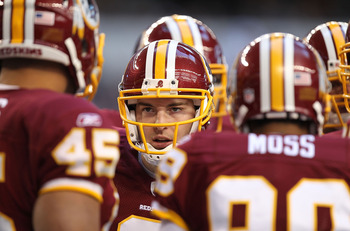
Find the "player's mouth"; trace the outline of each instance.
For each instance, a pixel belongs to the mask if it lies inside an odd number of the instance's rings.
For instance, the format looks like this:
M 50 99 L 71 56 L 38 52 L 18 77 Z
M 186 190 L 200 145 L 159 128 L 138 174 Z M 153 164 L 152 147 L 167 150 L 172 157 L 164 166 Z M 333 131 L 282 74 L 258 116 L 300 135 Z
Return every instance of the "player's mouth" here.
M 173 143 L 173 140 L 165 136 L 155 136 L 152 140 L 152 146 L 157 149 L 162 149 L 168 146 Z

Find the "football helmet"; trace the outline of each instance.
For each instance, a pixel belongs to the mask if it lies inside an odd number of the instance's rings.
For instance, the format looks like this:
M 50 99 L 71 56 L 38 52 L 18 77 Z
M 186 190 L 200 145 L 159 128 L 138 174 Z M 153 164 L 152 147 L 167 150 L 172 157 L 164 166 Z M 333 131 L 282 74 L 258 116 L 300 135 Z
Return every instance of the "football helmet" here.
M 347 112 L 350 112 L 349 100 L 350 98 L 350 88 L 349 90 L 350 82 L 349 83 L 350 75 L 350 28 L 348 27 L 346 31 L 345 40 L 345 44 L 340 47 L 339 58 L 340 63 L 339 68 L 339 78 L 342 84 L 342 87 L 343 93 L 341 97 L 343 100 L 343 105 L 346 109 Z
M 135 149 L 142 153 L 147 155 L 148 162 L 152 163 L 152 160 L 159 160 L 163 154 L 177 143 L 177 137 L 179 126 L 185 124 L 192 124 L 190 133 L 201 130 L 207 123 L 210 118 L 212 107 L 212 96 L 213 92 L 212 79 L 210 69 L 204 58 L 196 50 L 189 46 L 174 40 L 159 40 L 150 43 L 133 55 L 128 64 L 119 86 L 119 93 L 118 102 L 120 114 L 125 126 L 128 140 L 130 145 Z M 144 123 L 136 121 L 135 106 L 138 99 L 158 99 L 161 98 L 179 98 L 192 99 L 196 110 L 195 118 L 183 121 L 167 123 Z M 144 127 L 167 127 L 170 126 L 175 127 L 174 136 L 172 144 L 161 150 L 156 149 L 146 142 L 146 138 L 144 132 Z
M 310 31 L 304 40 L 314 47 L 320 55 L 326 67 L 328 80 L 332 83 L 331 100 L 333 110 L 329 112 L 327 121 L 325 121 L 324 128 L 325 130 L 329 129 L 333 129 L 340 128 L 344 126 L 346 121 L 344 122 L 343 116 L 347 116 L 347 112 L 344 106 L 345 92 L 344 93 L 342 85 L 346 83 L 346 79 L 342 79 L 339 74 L 339 63 L 340 65 L 339 56 L 341 47 L 345 45 L 345 34 L 349 23 L 341 22 L 331 21 L 319 25 Z M 346 112 L 345 114 L 342 112 Z
M 186 15 L 176 15 L 166 16 L 161 18 L 152 24 L 148 29 L 143 32 L 138 41 L 135 48 L 135 52 L 139 49 L 150 43 L 150 42 L 162 39 L 172 39 L 184 43 L 193 47 L 204 56 L 209 64 L 213 76 L 214 92 L 213 101 L 216 108 L 211 117 L 218 117 L 218 130 L 221 131 L 222 121 L 222 116 L 226 116 L 226 103 L 227 97 L 226 93 L 227 83 L 227 67 L 225 58 L 223 54 L 221 46 L 212 30 L 205 24 L 198 20 Z
M 77 95 L 83 97 L 88 97 L 90 101 L 95 94 L 98 86 L 102 71 L 103 58 L 104 34 L 99 34 L 99 27 L 100 19 L 98 7 L 95 0 L 38 0 L 8 1 L 0 0 L 0 16 L 4 22 L 0 28 L 1 43 L 0 44 L 0 59 L 17 58 L 21 58 L 40 59 L 60 63 L 68 67 L 69 72 L 74 79 Z
M 242 50 L 236 59 L 230 71 L 228 93 L 232 99 L 231 101 L 231 114 L 235 120 L 235 124 L 239 130 L 246 133 L 250 131 L 247 121 L 253 120 L 276 119 L 287 119 L 313 122 L 310 131 L 321 134 L 324 120 L 323 112 L 327 98 L 327 86 L 328 82 L 324 65 L 317 51 L 304 41 L 290 34 L 284 33 L 271 33 L 260 36 L 254 40 Z

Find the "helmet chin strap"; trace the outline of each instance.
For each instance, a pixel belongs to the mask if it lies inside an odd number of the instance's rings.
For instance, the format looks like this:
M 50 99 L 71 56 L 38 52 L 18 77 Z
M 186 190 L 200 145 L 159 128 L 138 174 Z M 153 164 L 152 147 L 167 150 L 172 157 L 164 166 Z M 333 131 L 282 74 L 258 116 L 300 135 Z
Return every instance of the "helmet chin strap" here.
M 147 168 L 143 162 L 141 156 L 143 156 L 143 157 L 147 163 L 155 167 L 157 167 L 161 159 L 163 158 L 164 154 L 159 155 L 153 154 L 149 154 L 141 152 L 139 152 L 139 162 L 143 167 L 148 174 L 152 177 L 155 178 L 155 173 Z M 158 151 L 160 150 L 155 149 L 151 144 L 147 143 L 148 149 L 151 151 Z M 173 147 L 172 143 L 165 148 L 160 151 L 166 151 L 167 152 L 173 148 Z M 138 145 L 139 146 L 143 149 L 145 149 L 143 142 Z

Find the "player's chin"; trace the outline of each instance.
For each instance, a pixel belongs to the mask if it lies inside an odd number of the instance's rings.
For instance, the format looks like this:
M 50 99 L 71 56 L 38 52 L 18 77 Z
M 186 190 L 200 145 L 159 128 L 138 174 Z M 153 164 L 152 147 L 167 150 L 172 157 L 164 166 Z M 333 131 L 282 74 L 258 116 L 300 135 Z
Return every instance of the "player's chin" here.
M 154 141 L 151 143 L 154 148 L 159 150 L 163 149 L 167 147 L 173 143 L 173 141 Z

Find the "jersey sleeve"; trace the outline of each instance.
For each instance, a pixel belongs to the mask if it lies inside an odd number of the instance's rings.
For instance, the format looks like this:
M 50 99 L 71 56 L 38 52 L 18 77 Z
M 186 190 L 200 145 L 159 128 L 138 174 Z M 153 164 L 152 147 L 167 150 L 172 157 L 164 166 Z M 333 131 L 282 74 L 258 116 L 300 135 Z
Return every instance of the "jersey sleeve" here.
M 158 167 L 155 190 L 156 196 L 157 199 L 152 203 L 152 213 L 158 217 L 163 220 L 167 220 L 175 224 L 180 227 L 184 230 L 189 230 L 186 223 L 181 216 L 181 209 L 177 204 L 177 196 L 175 191 L 175 185 L 178 179 L 181 175 L 181 173 L 186 164 L 187 160 L 187 155 L 182 149 L 175 148 L 167 153 L 160 163 Z M 179 186 L 176 190 L 179 192 L 183 190 Z M 185 181 L 187 179 L 180 179 Z

